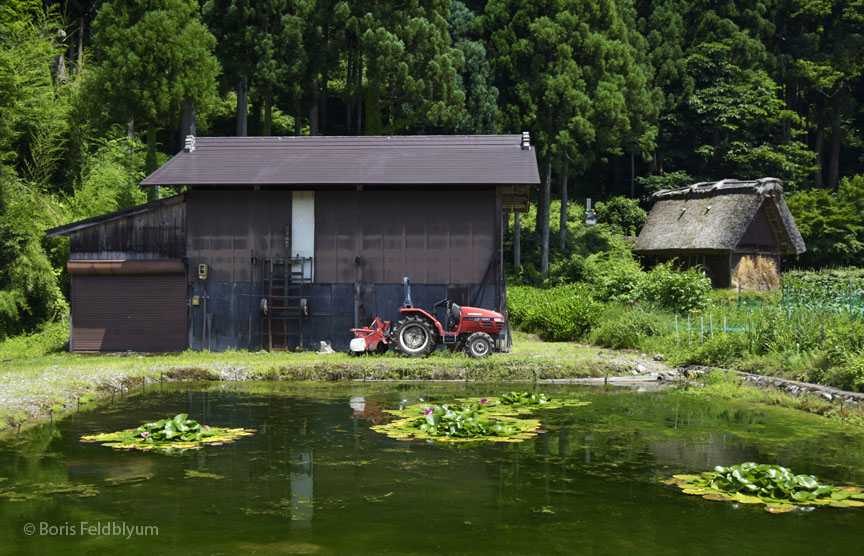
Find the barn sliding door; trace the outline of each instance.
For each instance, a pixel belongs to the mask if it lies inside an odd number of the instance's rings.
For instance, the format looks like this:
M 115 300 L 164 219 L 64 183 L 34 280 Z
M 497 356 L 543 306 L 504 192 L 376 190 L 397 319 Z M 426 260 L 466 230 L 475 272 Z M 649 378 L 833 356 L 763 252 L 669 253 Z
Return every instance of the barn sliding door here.
M 80 274 L 71 276 L 71 304 L 72 326 L 70 342 L 72 351 L 125 351 L 158 352 L 181 351 L 187 348 L 186 295 L 185 275 L 181 274 L 150 274 L 94 275 Z

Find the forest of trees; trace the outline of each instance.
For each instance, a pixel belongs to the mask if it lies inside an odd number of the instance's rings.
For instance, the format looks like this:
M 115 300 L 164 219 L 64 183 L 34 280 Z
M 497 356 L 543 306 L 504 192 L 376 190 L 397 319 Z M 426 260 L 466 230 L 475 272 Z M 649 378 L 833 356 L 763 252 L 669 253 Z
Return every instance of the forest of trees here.
M 542 172 L 536 221 L 530 224 L 542 242 L 549 242 L 550 201 L 560 199 L 561 222 L 567 222 L 567 200 L 603 200 L 622 195 L 644 203 L 654 190 L 706 180 L 771 176 L 784 179 L 788 200 L 807 239 L 820 247 L 797 263 L 807 266 L 852 264 L 864 258 L 864 177 L 864 73 L 864 0 L 418 0 L 385 1 L 283 0 L 3 0 L 0 4 L 0 336 L 18 333 L 67 312 L 62 275 L 67 247 L 63 239 L 44 239 L 45 228 L 139 203 L 171 191 L 141 191 L 136 183 L 180 149 L 184 135 L 329 135 L 531 133 Z M 537 263 L 544 274 L 549 266 L 549 249 Z M 553 240 L 552 258 L 566 249 Z

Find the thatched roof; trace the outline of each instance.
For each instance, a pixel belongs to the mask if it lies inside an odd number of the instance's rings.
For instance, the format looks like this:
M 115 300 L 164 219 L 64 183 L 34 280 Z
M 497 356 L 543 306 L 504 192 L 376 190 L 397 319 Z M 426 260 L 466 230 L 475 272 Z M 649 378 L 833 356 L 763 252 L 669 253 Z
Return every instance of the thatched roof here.
M 776 238 L 780 254 L 791 255 L 802 253 L 806 248 L 793 218 L 782 196 L 782 182 L 775 178 L 764 178 L 753 181 L 725 180 L 717 182 L 703 182 L 683 189 L 659 191 L 653 195 L 654 203 L 645 225 L 638 238 L 634 251 L 642 254 L 666 254 L 679 251 L 718 252 L 727 252 L 735 249 L 761 207 Z

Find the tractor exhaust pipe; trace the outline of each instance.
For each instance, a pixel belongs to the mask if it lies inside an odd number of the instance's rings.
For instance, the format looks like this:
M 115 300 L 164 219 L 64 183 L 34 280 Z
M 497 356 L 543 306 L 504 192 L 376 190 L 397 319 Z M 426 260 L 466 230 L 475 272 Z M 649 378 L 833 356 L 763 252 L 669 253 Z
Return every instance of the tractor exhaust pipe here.
M 413 306 L 410 295 L 410 286 L 408 277 L 403 277 L 404 295 L 403 308 L 413 308 Z

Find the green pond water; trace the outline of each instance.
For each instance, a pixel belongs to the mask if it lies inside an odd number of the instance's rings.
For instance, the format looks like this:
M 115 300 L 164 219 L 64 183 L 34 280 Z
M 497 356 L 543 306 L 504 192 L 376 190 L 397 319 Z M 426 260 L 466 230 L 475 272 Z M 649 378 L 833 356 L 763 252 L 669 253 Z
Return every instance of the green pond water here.
M 659 483 L 674 473 L 696 472 L 747 461 L 779 464 L 839 485 L 864 485 L 864 431 L 840 427 L 817 417 L 787 410 L 698 398 L 671 391 L 640 392 L 632 388 L 549 385 L 526 386 L 550 395 L 591 401 L 591 405 L 538 412 L 546 432 L 521 444 L 456 444 L 398 441 L 368 429 L 384 417 L 380 410 L 419 400 L 445 402 L 461 396 L 492 396 L 527 385 L 463 383 L 305 385 L 288 383 L 185 383 L 154 387 L 38 427 L 0 438 L 0 554 L 449 554 L 665 554 L 861 554 L 864 509 L 823 508 L 773 516 L 758 506 L 707 501 Z M 127 428 L 179 412 L 206 424 L 258 429 L 254 436 L 180 455 L 118 450 L 80 442 L 81 436 Z

